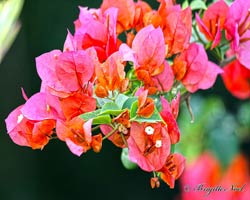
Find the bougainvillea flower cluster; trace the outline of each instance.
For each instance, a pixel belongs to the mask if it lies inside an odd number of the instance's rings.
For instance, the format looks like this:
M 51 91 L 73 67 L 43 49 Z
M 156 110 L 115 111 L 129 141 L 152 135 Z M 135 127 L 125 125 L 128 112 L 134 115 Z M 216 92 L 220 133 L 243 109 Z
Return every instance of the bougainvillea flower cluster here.
M 190 7 L 183 8 L 173 1 L 160 0 L 158 9 L 154 9 L 147 3 L 140 0 L 136 2 L 132 0 L 103 0 L 102 5 L 97 9 L 90 9 L 86 7 L 80 7 L 79 18 L 74 22 L 75 30 L 73 35 L 69 30 L 62 50 L 53 50 L 36 57 L 36 64 L 37 72 L 41 80 L 41 90 L 29 98 L 23 93 L 25 103 L 10 113 L 6 120 L 7 130 L 11 138 L 16 144 L 34 149 L 43 149 L 51 139 L 56 138 L 64 142 L 73 154 L 80 156 L 90 150 L 98 152 L 106 145 L 102 144 L 106 138 L 123 151 L 128 151 L 128 156 L 126 162 L 139 166 L 142 170 L 154 173 L 150 182 L 152 188 L 159 187 L 161 179 L 172 188 L 184 170 L 185 158 L 179 153 L 174 150 L 174 145 L 180 141 L 181 135 L 177 121 L 180 102 L 186 100 L 190 93 L 211 88 L 214 84 L 218 75 L 223 73 L 223 69 L 219 66 L 220 62 L 210 62 L 206 53 L 207 47 L 200 41 L 191 41 L 194 16 Z M 230 6 L 221 0 L 211 5 L 204 13 L 202 17 L 196 12 L 196 19 L 200 30 L 211 44 L 211 50 L 219 48 L 224 32 L 225 38 L 237 60 L 226 66 L 223 78 L 228 89 L 236 96 L 240 98 L 249 98 L 249 69 L 250 65 L 247 47 L 249 40 L 250 3 L 243 4 L 243 0 L 237 0 Z

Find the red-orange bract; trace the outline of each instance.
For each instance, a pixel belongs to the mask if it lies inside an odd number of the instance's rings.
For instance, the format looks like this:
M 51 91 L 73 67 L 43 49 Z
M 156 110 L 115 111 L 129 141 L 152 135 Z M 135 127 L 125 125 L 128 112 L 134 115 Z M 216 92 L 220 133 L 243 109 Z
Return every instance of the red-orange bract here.
M 154 171 L 160 170 L 164 165 L 167 158 L 170 153 L 170 148 L 171 144 L 169 136 L 166 128 L 163 124 L 159 123 L 144 123 L 140 124 L 134 121 L 131 125 L 130 136 L 128 140 L 129 156 L 130 160 L 138 165 L 142 169 L 149 172 Z
M 128 80 L 125 76 L 125 70 L 124 72 L 125 64 L 125 63 L 122 56 L 120 52 L 116 52 L 109 57 L 108 58 L 105 62 L 95 67 L 95 72 L 97 79 L 97 83 L 95 92 L 98 97 L 104 97 L 108 96 L 108 91 L 111 91 L 118 90 L 122 92 L 126 91 L 128 84 Z
M 60 140 L 65 141 L 71 152 L 76 155 L 79 156 L 87 151 L 91 148 L 92 136 L 91 130 L 92 120 L 87 121 L 85 124 L 84 120 L 78 117 L 76 117 L 68 121 L 64 121 L 58 120 L 56 125 L 57 135 Z
M 137 115 L 139 116 L 148 118 L 148 117 L 152 116 L 153 113 L 155 108 L 154 105 L 154 100 L 151 98 L 149 98 L 147 97 L 148 91 L 146 90 L 144 91 L 139 95 L 138 100 L 138 106 Z
M 43 149 L 43 148 L 49 141 L 50 137 L 53 133 L 53 129 L 55 128 L 56 122 L 55 120 L 51 119 L 46 119 L 38 121 L 30 120 L 25 117 L 22 113 L 21 110 L 23 106 L 20 106 L 10 113 L 6 120 L 7 128 L 8 133 L 12 140 L 14 142 L 19 145 L 31 147 L 33 149 Z
M 246 68 L 242 65 L 240 63 L 238 60 L 235 60 L 224 67 L 224 72 L 222 75 L 223 80 L 226 87 L 231 93 L 231 94 L 240 99 L 249 99 L 250 97 L 250 70 Z
M 209 61 L 206 53 L 204 47 L 198 44 L 194 43 L 192 43 L 187 50 L 183 51 L 180 55 L 176 56 L 174 60 L 173 67 L 174 72 L 176 79 L 181 81 L 188 91 L 193 92 L 197 91 L 199 89 L 207 89 L 213 86 L 214 83 L 216 79 L 217 75 L 223 72 L 220 68 L 220 67 L 213 63 Z
M 117 31 L 119 33 L 123 32 L 122 31 L 130 29 L 132 26 L 134 21 L 135 11 L 135 4 L 133 0 L 103 0 L 103 2 L 101 6 L 101 10 L 104 11 L 111 7 L 114 7 L 119 9 L 118 13 L 117 26 L 118 24 Z
M 176 153 L 174 154 L 170 154 L 167 159 L 166 163 L 163 167 L 163 168 L 159 170 L 161 173 L 161 179 L 171 187 L 169 188 L 174 188 L 175 182 L 175 180 L 179 178 L 183 172 L 184 171 L 185 163 L 185 158 L 180 154 Z
M 161 110 L 160 114 L 167 126 L 167 128 L 171 141 L 172 144 L 177 144 L 175 143 L 179 142 L 180 137 L 180 133 L 176 119 L 177 119 L 178 111 L 179 110 L 180 94 L 178 94 L 175 100 L 174 99 L 171 105 L 170 105 L 167 100 L 163 97 L 161 97 L 162 110 Z
M 61 108 L 63 113 L 67 120 L 69 120 L 84 113 L 94 111 L 96 108 L 96 101 L 94 98 L 84 94 L 80 93 L 76 93 L 66 98 L 62 98 L 60 101 Z
M 219 45 L 221 38 L 221 32 L 224 27 L 224 25 L 226 18 L 228 10 L 228 5 L 222 0 L 220 0 L 210 5 L 206 11 L 205 11 L 202 19 L 200 19 L 200 17 L 196 12 L 196 20 L 200 30 L 205 36 L 207 40 L 212 42 L 212 46 L 211 47 L 212 49 Z
M 167 53 L 167 57 L 171 57 L 174 54 L 180 53 L 181 52 L 187 48 L 189 44 L 192 31 L 192 15 L 190 7 L 187 8 L 183 10 L 181 9 L 180 5 L 173 5 L 172 3 L 165 1 L 161 1 L 160 8 L 159 6 L 158 12 L 162 19 L 161 21 L 162 21 L 161 27 L 164 35 L 165 42 L 167 46 L 168 51 L 165 53 Z

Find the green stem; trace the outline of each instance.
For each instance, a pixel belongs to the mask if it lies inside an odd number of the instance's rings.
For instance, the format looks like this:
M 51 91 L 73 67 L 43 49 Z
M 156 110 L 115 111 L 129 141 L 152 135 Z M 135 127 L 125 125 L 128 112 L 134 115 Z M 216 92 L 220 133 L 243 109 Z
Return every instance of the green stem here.
M 117 131 L 118 127 L 116 126 L 115 128 L 102 138 L 102 140 L 104 140 L 111 136 Z
M 190 102 L 191 96 L 189 95 L 185 101 L 186 101 L 186 103 L 189 113 L 191 117 L 191 121 L 189 122 L 194 123 L 194 116 L 192 108 Z
M 187 100 L 189 97 L 190 99 L 191 93 L 187 91 L 185 93 L 181 94 L 181 102 L 183 102 Z
M 58 139 L 58 137 L 56 136 L 49 136 L 49 139 L 51 140 L 55 139 Z
M 93 132 L 100 129 L 100 125 L 98 125 L 96 126 L 91 129 L 92 131 Z
M 236 56 L 232 56 L 232 57 L 225 59 L 220 62 L 220 66 L 223 67 L 228 64 L 235 60 L 236 58 Z
M 219 53 L 218 50 L 211 50 L 213 51 L 209 51 L 210 55 L 217 61 L 215 62 L 221 62 L 221 58 L 220 55 L 217 54 Z
M 126 140 L 126 138 L 125 138 L 123 133 L 120 133 L 122 139 L 126 147 L 128 148 L 128 144 Z
M 206 46 L 206 42 L 204 41 L 203 40 L 200 36 L 200 34 L 199 34 L 195 25 L 193 25 L 193 29 L 199 41 L 205 46 Z

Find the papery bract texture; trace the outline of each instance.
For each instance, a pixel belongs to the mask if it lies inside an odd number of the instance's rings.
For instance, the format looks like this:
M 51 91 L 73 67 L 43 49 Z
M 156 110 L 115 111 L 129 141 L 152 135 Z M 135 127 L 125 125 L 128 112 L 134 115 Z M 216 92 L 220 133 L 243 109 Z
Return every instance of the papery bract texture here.
M 250 52 L 248 46 L 249 48 L 250 40 L 250 3 L 249 1 L 241 0 L 235 0 L 230 7 L 228 13 L 224 26 L 226 30 L 226 35 L 227 39 L 231 42 L 231 47 L 234 52 L 235 52 L 238 59 L 241 64 L 249 69 L 250 69 Z
M 49 137 L 53 134 L 53 130 L 55 127 L 56 121 L 52 119 L 45 119 L 38 121 L 31 120 L 26 118 L 21 111 L 23 107 L 23 105 L 17 108 L 11 112 L 5 121 L 6 121 L 7 131 L 9 135 L 13 142 L 21 146 L 27 146 L 32 148 L 33 149 L 41 149 L 48 143 L 50 138 Z
M 201 20 L 200 16 L 196 13 L 196 20 L 200 30 L 205 36 L 207 40 L 212 42 L 212 44 L 211 48 L 215 48 L 220 43 L 221 37 L 221 32 L 224 27 L 224 25 L 226 18 L 228 10 L 228 5 L 222 0 L 220 0 L 210 5 L 206 11 L 205 11 L 203 16 Z
M 164 97 L 161 97 L 162 110 L 161 110 L 160 114 L 165 123 L 166 123 L 168 132 L 170 137 L 171 141 L 172 144 L 176 144 L 179 141 L 180 137 L 180 131 L 176 120 L 178 113 L 179 107 L 179 103 L 173 104 L 174 106 L 173 108 Z M 179 99 L 180 97 L 178 96 L 177 98 Z
M 75 117 L 69 121 L 60 121 L 62 120 L 57 121 L 56 128 L 57 135 L 60 140 L 65 141 L 68 147 L 72 153 L 78 156 L 79 156 L 83 153 L 84 153 L 91 148 L 92 135 L 91 130 L 92 120 L 90 120 L 86 122 L 80 118 L 79 117 Z
M 122 56 L 122 53 L 118 52 L 116 52 L 110 56 L 105 62 L 95 67 L 95 73 L 97 77 L 97 83 L 95 92 L 98 97 L 104 97 L 108 96 L 108 91 L 120 90 L 118 91 L 123 92 L 127 89 L 128 84 L 128 80 L 125 76 L 125 65 L 124 60 Z
M 223 80 L 226 87 L 231 93 L 231 94 L 240 99 L 249 99 L 250 97 L 250 70 L 241 65 L 239 61 L 236 60 L 232 62 L 224 67 L 224 72 L 222 75 Z
M 119 44 L 117 40 L 116 29 L 117 25 L 117 21 L 118 9 L 116 8 L 109 8 L 103 12 L 101 9 L 91 9 L 89 10 L 85 7 L 80 7 L 79 20 L 75 21 L 75 25 L 76 31 L 73 38 L 73 45 L 74 43 L 77 50 L 86 49 L 91 47 L 95 49 L 97 53 L 100 63 L 106 60 L 108 56 L 117 51 Z
M 135 4 L 133 0 L 103 0 L 101 7 L 101 10 L 105 11 L 107 9 L 111 7 L 114 7 L 118 9 L 117 28 L 118 33 L 123 32 L 121 31 L 127 30 L 131 28 L 133 24 L 135 15 Z
M 171 187 L 169 188 L 174 188 L 175 182 L 175 180 L 179 178 L 183 172 L 184 171 L 185 163 L 185 159 L 182 155 L 178 153 L 173 153 L 175 154 L 170 154 L 167 159 L 165 166 L 160 170 L 161 174 L 161 179 Z
M 181 9 L 180 5 L 172 5 L 164 1 L 162 1 L 158 11 L 162 19 L 162 25 L 161 25 L 164 35 L 165 42 L 167 46 L 167 56 L 170 57 L 174 54 L 180 53 L 181 52 L 187 48 L 188 48 L 191 36 L 192 30 L 192 13 L 190 7 L 187 8 L 183 10 Z
M 204 47 L 198 44 L 194 43 L 192 43 L 187 50 L 183 51 L 179 56 L 175 57 L 173 67 L 174 73 L 177 80 L 180 80 L 187 90 L 193 93 L 199 89 L 207 89 L 213 86 L 214 83 L 216 79 L 217 75 L 223 72 L 224 71 L 220 69 L 220 67 L 215 64 L 208 61 L 208 58 L 206 53 Z
M 40 77 L 44 85 L 44 88 L 48 87 L 48 88 L 53 90 L 52 94 L 56 95 L 60 97 L 64 97 L 72 93 L 84 88 L 84 87 L 92 77 L 94 70 L 94 63 L 91 56 L 86 52 L 82 50 L 80 51 L 61 52 L 57 50 L 56 50 L 46 53 L 36 58 L 37 70 Z
M 142 169 L 146 171 L 156 171 L 162 168 L 167 158 L 170 153 L 170 139 L 166 128 L 160 123 L 144 123 L 140 124 L 134 121 L 131 125 L 130 136 L 128 140 L 129 156 L 130 160 L 138 165 Z

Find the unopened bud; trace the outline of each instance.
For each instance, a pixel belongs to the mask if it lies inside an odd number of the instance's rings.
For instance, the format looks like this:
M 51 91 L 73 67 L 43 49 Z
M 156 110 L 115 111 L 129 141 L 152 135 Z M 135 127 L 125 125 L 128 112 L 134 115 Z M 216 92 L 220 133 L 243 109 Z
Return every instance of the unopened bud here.
M 92 138 L 91 146 L 94 152 L 99 153 L 102 147 L 102 135 L 101 133 L 97 135 L 94 135 Z
M 158 178 L 159 177 L 152 177 L 150 181 L 150 184 L 152 189 L 157 188 L 161 187 L 160 186 L 160 182 Z

